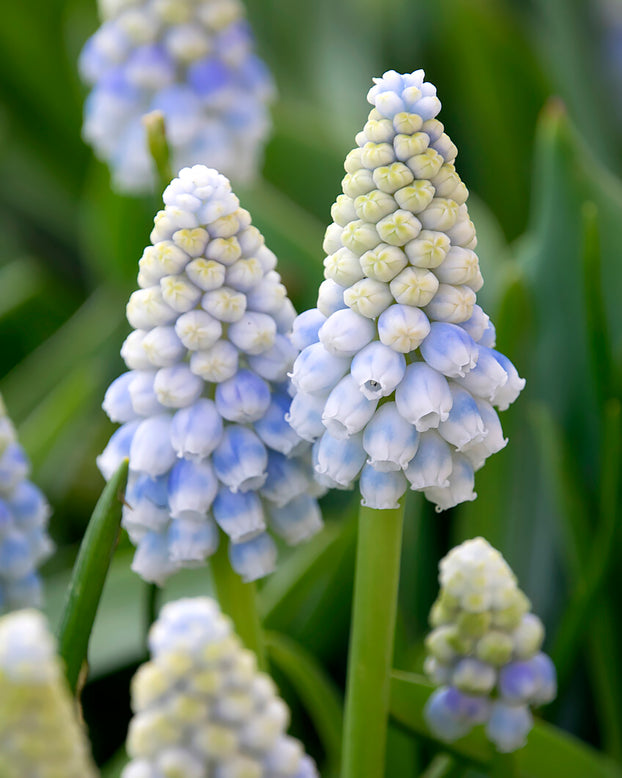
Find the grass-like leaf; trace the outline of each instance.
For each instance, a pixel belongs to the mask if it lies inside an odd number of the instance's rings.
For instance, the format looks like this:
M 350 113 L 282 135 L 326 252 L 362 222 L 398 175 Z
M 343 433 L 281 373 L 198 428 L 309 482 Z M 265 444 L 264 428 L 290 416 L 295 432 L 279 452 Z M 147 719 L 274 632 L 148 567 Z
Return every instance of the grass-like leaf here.
M 67 594 L 59 631 L 59 653 L 65 663 L 67 680 L 73 692 L 77 691 L 80 674 L 86 658 L 90 636 L 110 562 L 117 542 L 121 517 L 122 505 L 121 498 L 124 491 L 128 473 L 128 461 L 124 460 L 104 489 L 90 520 L 76 561 Z

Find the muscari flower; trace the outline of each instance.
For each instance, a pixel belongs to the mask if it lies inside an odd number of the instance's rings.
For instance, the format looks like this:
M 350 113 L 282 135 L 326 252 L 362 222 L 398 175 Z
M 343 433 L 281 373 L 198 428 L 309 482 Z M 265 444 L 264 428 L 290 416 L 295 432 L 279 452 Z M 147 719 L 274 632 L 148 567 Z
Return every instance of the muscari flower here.
M 305 540 L 322 527 L 307 446 L 284 420 L 290 405 L 288 373 L 297 353 L 288 336 L 296 314 L 275 269 L 276 260 L 222 175 L 201 165 L 183 169 L 164 192 L 165 209 L 157 214 L 149 245 L 139 263 L 139 289 L 131 295 L 127 308 L 128 321 L 134 328 L 120 350 L 128 369 L 108 388 L 103 405 L 111 420 L 122 423 L 97 461 L 102 473 L 108 480 L 124 457 L 129 457 L 130 471 L 122 522 L 137 550 L 132 568 L 146 579 L 160 583 L 179 568 L 201 566 L 219 545 L 219 528 L 230 538 L 229 553 L 233 567 L 246 581 L 262 577 L 274 569 L 277 551 L 268 527 L 291 545 Z
M 188 778 L 316 778 L 318 774 L 312 760 L 306 755 L 300 742 L 284 734 L 289 722 L 289 712 L 270 677 L 258 671 L 254 653 L 243 648 L 233 632 L 230 620 L 221 614 L 215 601 L 208 598 L 181 599 L 165 606 L 148 636 L 152 659 L 139 669 L 132 682 L 132 705 L 134 712 L 128 735 L 127 748 L 131 761 L 122 774 L 122 778 L 159 778 L 166 775 Z
M 291 374 L 296 393 L 288 419 L 303 438 L 314 442 L 314 464 L 318 481 L 329 487 L 350 488 L 359 475 L 363 504 L 376 509 L 393 508 L 408 487 L 422 492 L 442 510 L 474 498 L 474 471 L 506 444 L 495 408 L 505 410 L 525 385 L 510 360 L 495 350 L 495 328 L 475 299 L 483 281 L 478 264 L 475 231 L 466 206 L 468 192 L 453 166 L 457 151 L 436 117 L 441 107 L 434 88 L 421 70 L 403 76 L 391 70 L 376 80 L 367 97 L 373 108 L 363 130 L 356 137 L 357 147 L 346 156 L 343 190 L 332 207 L 333 222 L 325 232 L 325 281 L 320 285 L 317 307 L 300 315 L 294 325 L 293 341 L 301 351 Z
M 256 173 L 270 124 L 267 106 L 273 98 L 273 82 L 265 65 L 253 52 L 253 36 L 244 16 L 243 5 L 237 0 L 99 0 L 102 27 L 87 41 L 80 58 L 80 73 L 92 90 L 85 103 L 83 135 L 99 156 L 111 166 L 116 188 L 128 192 L 147 192 L 153 185 L 154 175 L 141 119 L 146 114 L 157 109 L 164 114 L 174 170 L 197 163 L 212 165 L 239 182 L 251 180 Z
M 56 655 L 56 648 L 43 616 L 35 610 L 23 610 L 0 617 L 0 775 L 6 778 L 89 778 L 96 775 L 90 756 L 86 737 L 73 700 L 66 685 L 60 661 Z
M 28 480 L 29 462 L 23 449 L 16 439 L 15 432 L 0 396 L 0 613 L 23 608 L 40 606 L 42 598 L 42 587 L 37 568 L 52 552 L 53 545 L 47 533 L 47 526 L 50 510 L 48 503 L 40 490 Z
M 463 737 L 477 724 L 485 724 L 487 736 L 501 752 L 511 752 L 522 746 L 533 724 L 530 706 L 538 706 L 552 701 L 556 694 L 556 672 L 550 657 L 540 651 L 545 630 L 539 618 L 531 613 L 529 600 L 518 587 L 516 578 L 500 553 L 481 537 L 463 543 L 451 551 L 440 563 L 440 593 L 431 611 L 430 620 L 434 628 L 427 638 L 425 671 L 438 687 L 428 700 L 425 710 L 426 722 L 437 737 L 449 741 Z

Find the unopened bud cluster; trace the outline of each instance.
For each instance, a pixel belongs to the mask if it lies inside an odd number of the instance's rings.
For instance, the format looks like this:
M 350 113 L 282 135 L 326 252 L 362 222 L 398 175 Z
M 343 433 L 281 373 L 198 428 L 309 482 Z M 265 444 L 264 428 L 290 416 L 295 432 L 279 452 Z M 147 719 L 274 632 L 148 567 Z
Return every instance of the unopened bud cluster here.
M 16 439 L 15 431 L 7 414 L 3 401 L 0 396 L 0 613 L 27 607 L 39 607 L 42 598 L 41 583 L 37 570 L 41 562 L 51 554 L 53 547 L 47 533 L 47 526 L 50 510 L 48 503 L 39 489 L 28 480 L 29 462 L 23 449 Z
M 81 76 L 93 88 L 86 102 L 83 133 L 98 155 L 111 166 L 116 186 L 122 191 L 137 192 L 150 190 L 154 176 L 141 117 L 156 109 L 164 114 L 174 170 L 196 163 L 212 165 L 239 182 L 247 180 L 255 175 L 270 123 L 267 107 L 273 96 L 274 87 L 266 66 L 253 54 L 253 38 L 240 0 L 99 0 L 103 24 L 85 45 L 80 61 Z
M 530 602 L 518 587 L 515 576 L 501 555 L 481 537 L 465 542 L 451 551 L 440 563 L 440 594 L 432 609 L 430 618 L 433 629 L 426 641 L 427 657 L 425 667 L 427 674 L 440 688 L 433 693 L 426 706 L 425 713 L 428 724 L 437 737 L 451 742 L 465 735 L 476 725 L 485 723 L 487 736 L 501 752 L 510 752 L 522 746 L 533 724 L 530 707 L 552 702 L 556 694 L 556 673 L 550 658 L 540 651 L 545 631 L 540 620 L 530 612 Z
M 294 343 L 301 351 L 291 377 L 297 392 L 288 418 L 300 436 L 314 443 L 315 471 L 321 484 L 348 489 L 359 476 L 364 505 L 380 509 L 394 507 L 407 488 L 422 492 L 442 510 L 474 498 L 474 471 L 506 444 L 495 408 L 506 409 L 525 385 L 508 358 L 494 350 L 495 328 L 475 300 L 483 281 L 475 252 L 476 236 L 466 205 L 468 193 L 453 164 L 457 151 L 436 117 L 441 107 L 434 86 L 424 81 L 423 70 L 402 76 L 390 70 L 372 87 L 367 98 L 374 107 L 353 151 L 346 156 L 343 192 L 332 207 L 333 221 L 325 235 L 325 280 L 321 285 L 316 308 L 301 314 L 294 326 Z
M 164 776 L 183 776 L 187 778 L 318 778 L 315 766 L 299 742 L 285 734 L 289 721 L 289 712 L 270 677 L 258 671 L 254 654 L 242 647 L 238 638 L 233 634 L 230 620 L 221 614 L 215 601 L 208 598 L 178 600 L 165 606 L 148 636 L 152 659 L 140 668 L 132 683 L 132 706 L 135 713 L 128 735 L 127 748 L 131 761 L 122 774 L 122 778 L 160 778 Z
M 137 547 L 133 568 L 147 580 L 161 582 L 178 568 L 199 566 L 218 548 L 219 526 L 230 539 L 229 553 L 233 567 L 246 581 L 258 578 L 274 570 L 277 549 L 266 525 L 291 545 L 305 540 L 322 527 L 307 445 L 284 420 L 290 405 L 288 373 L 297 353 L 288 336 L 296 314 L 275 268 L 276 260 L 222 175 L 201 165 L 183 169 L 164 192 L 165 209 L 157 214 L 149 245 L 139 262 L 139 289 L 131 295 L 127 308 L 128 322 L 134 327 L 120 351 L 129 370 L 110 385 L 102 405 L 111 419 L 122 424 L 97 462 L 107 480 L 125 456 L 129 457 L 130 472 L 122 523 Z
M 96 773 L 92 764 L 86 738 L 64 678 L 61 664 L 56 655 L 54 642 L 41 613 L 31 610 L 23 610 L 0 617 L 0 777 L 8 778 L 94 778 Z

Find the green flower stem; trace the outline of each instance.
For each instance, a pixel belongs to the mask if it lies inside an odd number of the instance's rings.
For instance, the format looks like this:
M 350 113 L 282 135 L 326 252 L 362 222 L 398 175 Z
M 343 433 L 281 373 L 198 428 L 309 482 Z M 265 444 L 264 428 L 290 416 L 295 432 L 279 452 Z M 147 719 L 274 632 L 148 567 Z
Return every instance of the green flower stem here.
M 421 778 L 448 778 L 456 773 L 456 770 L 458 766 L 457 760 L 448 754 L 437 754 L 432 760 L 421 776 Z
M 213 580 L 217 595 L 222 611 L 232 619 L 235 631 L 246 647 L 254 651 L 256 655 L 260 669 L 267 670 L 265 647 L 262 630 L 257 607 L 256 588 L 255 583 L 244 583 L 239 575 L 232 569 L 228 555 L 226 538 L 221 534 L 219 548 L 210 560 Z
M 73 693 L 78 691 L 79 681 L 86 659 L 89 640 L 108 570 L 118 539 L 122 508 L 122 499 L 128 475 L 128 461 L 126 458 L 105 487 L 88 524 L 74 567 L 63 610 L 59 632 L 59 653 L 64 661 L 68 683 Z
M 170 162 L 170 150 L 168 144 L 166 133 L 165 118 L 161 111 L 153 111 L 143 116 L 142 120 L 147 136 L 148 147 L 157 171 L 159 189 L 162 193 L 173 179 L 173 174 Z
M 504 754 L 495 752 L 491 761 L 491 766 L 489 774 L 492 778 L 518 778 L 518 770 L 515 755 L 514 753 L 506 753 Z
M 160 589 L 156 583 L 147 583 L 144 590 L 145 606 L 145 613 L 144 618 L 145 644 L 147 644 L 148 636 L 150 630 L 157 617 L 159 607 L 160 593 Z
M 353 610 L 349 652 L 344 729 L 343 762 L 342 778 L 381 778 L 384 774 L 391 669 L 396 618 L 404 505 L 396 509 L 380 510 L 361 508 L 359 518 Z

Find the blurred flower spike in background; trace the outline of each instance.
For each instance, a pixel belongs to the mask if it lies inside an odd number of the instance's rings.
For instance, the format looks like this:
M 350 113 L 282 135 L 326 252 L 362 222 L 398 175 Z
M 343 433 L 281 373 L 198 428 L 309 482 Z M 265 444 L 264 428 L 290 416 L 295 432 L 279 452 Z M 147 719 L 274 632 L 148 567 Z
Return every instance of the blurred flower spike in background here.
M 91 761 L 86 735 L 78 716 L 77 706 L 67 687 L 62 664 L 56 655 L 56 647 L 43 616 L 35 610 L 23 610 L 0 617 L 0 775 L 4 778 L 59 778 L 95 778 L 96 772 Z
M 242 4 L 235 0 L 100 0 L 100 10 L 103 24 L 85 45 L 80 58 L 80 69 L 83 79 L 93 88 L 85 104 L 83 134 L 98 156 L 111 166 L 115 186 L 122 191 L 133 193 L 148 191 L 155 181 L 141 118 L 153 110 L 160 110 L 165 116 L 174 172 L 187 165 L 201 163 L 215 167 L 238 183 L 253 179 L 258 170 L 270 124 L 267 106 L 274 97 L 274 85 L 266 66 L 253 52 L 253 36 L 245 19 Z
M 178 568 L 201 566 L 219 545 L 219 528 L 229 537 L 231 566 L 248 582 L 266 575 L 275 568 L 277 549 L 267 526 L 291 545 L 315 535 L 322 525 L 311 468 L 309 447 L 284 421 L 290 403 L 288 374 L 297 353 L 288 336 L 296 314 L 275 267 L 277 262 L 223 175 L 201 165 L 183 169 L 164 192 L 165 209 L 157 214 L 149 245 L 139 263 L 139 290 L 132 294 L 127 306 L 128 321 L 135 328 L 125 340 L 121 353 L 129 369 L 108 388 L 103 406 L 111 420 L 122 424 L 97 462 L 106 480 L 110 478 L 123 458 L 129 456 L 130 473 L 122 522 L 137 550 L 132 568 L 147 580 L 161 583 Z
M 442 104 L 421 70 L 403 76 L 391 70 L 376 80 L 367 97 L 373 108 L 354 149 L 346 157 L 342 193 L 332 207 L 333 222 L 325 234 L 325 280 L 320 287 L 316 308 L 301 314 L 294 324 L 294 343 L 301 351 L 291 377 L 296 391 L 288 419 L 298 434 L 313 443 L 316 478 L 327 487 L 350 488 L 359 475 L 363 504 L 376 509 L 394 508 L 408 487 L 424 493 L 441 511 L 474 498 L 474 474 L 489 456 L 507 445 L 494 406 L 504 411 L 525 386 L 511 362 L 495 349 L 495 328 L 475 299 L 483 283 L 475 249 L 477 237 L 466 206 L 468 192 L 453 166 L 458 151 L 436 118 Z
M 23 449 L 16 439 L 15 431 L 8 416 L 3 400 L 0 395 L 0 613 L 27 607 L 39 607 L 42 603 L 42 584 L 36 568 L 52 553 L 53 545 L 47 533 L 47 523 L 51 512 L 47 501 L 39 489 L 28 480 L 29 462 Z
M 431 611 L 430 622 L 434 628 L 426 640 L 427 657 L 425 668 L 428 675 L 440 688 L 429 698 L 425 711 L 427 721 L 435 736 L 448 741 L 453 741 L 467 734 L 476 725 L 485 723 L 487 735 L 500 752 L 511 752 L 523 746 L 534 723 L 529 708 L 551 702 L 556 694 L 556 672 L 552 661 L 541 650 L 545 630 L 539 618 L 530 613 L 530 602 L 518 587 L 515 576 L 499 552 L 481 537 L 463 542 L 440 561 L 440 593 Z
M 314 762 L 305 753 L 301 743 L 285 734 L 290 719 L 288 707 L 277 694 L 276 686 L 269 676 L 257 670 L 255 654 L 243 647 L 232 629 L 230 620 L 221 614 L 216 602 L 207 598 L 181 599 L 166 605 L 150 631 L 149 642 L 152 659 L 140 667 L 132 682 L 132 706 L 135 714 L 129 729 L 127 747 L 131 760 L 122 773 L 122 778 L 152 778 L 171 775 L 200 778 L 318 778 Z

